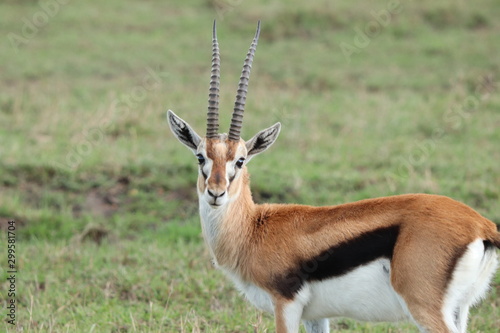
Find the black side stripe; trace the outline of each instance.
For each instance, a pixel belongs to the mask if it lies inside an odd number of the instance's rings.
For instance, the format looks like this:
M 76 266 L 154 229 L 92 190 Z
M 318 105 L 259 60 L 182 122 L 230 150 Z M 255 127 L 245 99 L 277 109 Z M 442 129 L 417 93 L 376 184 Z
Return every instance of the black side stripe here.
M 284 298 L 292 299 L 301 288 L 305 282 L 314 281 L 319 281 L 330 278 L 345 275 L 358 267 L 369 263 L 380 258 L 385 258 L 392 259 L 393 252 L 396 241 L 399 234 L 399 227 L 395 226 L 391 227 L 377 229 L 363 234 L 358 237 L 332 247 L 324 251 L 319 255 L 307 260 L 297 263 L 296 267 L 285 274 L 281 276 L 276 276 L 273 281 L 273 285 Z

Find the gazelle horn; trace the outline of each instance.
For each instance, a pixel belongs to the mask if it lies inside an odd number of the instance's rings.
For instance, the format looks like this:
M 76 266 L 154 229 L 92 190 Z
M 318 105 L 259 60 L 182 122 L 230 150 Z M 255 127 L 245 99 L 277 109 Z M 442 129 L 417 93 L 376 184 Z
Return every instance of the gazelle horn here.
M 216 30 L 216 22 L 214 19 L 213 30 L 213 39 L 212 37 L 213 46 L 211 78 L 209 92 L 208 108 L 207 119 L 207 127 L 206 138 L 213 138 L 218 137 L 219 117 L 219 95 L 220 73 L 220 61 L 219 46 L 217 41 Z
M 248 52 L 243 66 L 242 73 L 240 79 L 233 113 L 229 133 L 229 140 L 235 141 L 239 141 L 240 137 L 244 111 L 246 100 L 246 96 L 247 92 L 250 73 L 253 60 L 259 36 L 260 30 L 260 22 L 259 20 L 257 27 L 256 33 Z

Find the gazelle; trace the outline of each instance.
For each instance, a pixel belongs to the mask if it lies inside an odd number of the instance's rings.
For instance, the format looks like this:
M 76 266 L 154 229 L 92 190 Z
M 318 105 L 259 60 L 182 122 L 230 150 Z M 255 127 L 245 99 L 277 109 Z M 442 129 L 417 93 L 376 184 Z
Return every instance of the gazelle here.
M 308 333 L 328 332 L 330 317 L 347 317 L 367 321 L 390 321 L 411 320 L 424 332 L 466 332 L 469 308 L 485 295 L 497 267 L 496 247 L 500 247 L 500 235 L 495 224 L 467 206 L 444 196 L 412 194 L 370 199 L 336 206 L 316 207 L 291 204 L 255 204 L 252 199 L 246 164 L 256 155 L 268 149 L 278 137 L 281 125 L 277 123 L 245 142 L 240 136 L 250 71 L 260 31 L 260 22 L 244 63 L 228 135 L 218 133 L 220 58 L 214 21 L 213 34 L 213 52 L 206 137 L 202 138 L 183 120 L 169 110 L 167 116 L 170 127 L 175 136 L 195 154 L 199 164 L 197 185 L 202 231 L 214 263 L 229 276 L 250 302 L 260 309 L 274 314 L 277 333 L 298 332 L 302 319 Z

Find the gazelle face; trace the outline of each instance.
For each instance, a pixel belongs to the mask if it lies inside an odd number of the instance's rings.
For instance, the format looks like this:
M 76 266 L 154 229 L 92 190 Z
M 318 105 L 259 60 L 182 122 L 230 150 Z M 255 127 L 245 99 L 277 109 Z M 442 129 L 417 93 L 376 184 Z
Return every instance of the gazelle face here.
M 213 48 L 212 59 L 212 65 L 207 120 L 207 133 L 205 138 L 201 138 L 186 122 L 169 110 L 167 116 L 170 127 L 175 136 L 194 153 L 198 160 L 199 167 L 198 192 L 200 199 L 207 203 L 215 209 L 225 205 L 239 194 L 242 170 L 247 162 L 255 155 L 265 150 L 275 142 L 280 130 L 280 122 L 256 134 L 253 138 L 246 142 L 240 138 L 244 110 L 250 72 L 260 32 L 260 22 L 244 63 L 239 83 L 229 134 L 218 134 L 220 63 L 219 48 L 216 35 L 216 27 L 214 21 L 212 44 Z
M 230 140 L 226 134 L 220 134 L 215 138 L 202 138 L 183 120 L 169 110 L 167 116 L 170 127 L 175 136 L 192 151 L 196 158 L 199 166 L 199 171 L 197 187 L 199 198 L 208 203 L 214 210 L 226 204 L 239 195 L 241 181 L 240 176 L 243 170 L 252 157 L 262 152 L 271 146 L 279 135 L 281 124 L 277 123 L 269 128 L 257 133 L 253 138 L 246 142 L 241 139 L 237 141 Z
M 226 135 L 219 135 L 218 139 L 204 139 L 198 147 L 196 156 L 199 164 L 198 190 L 199 196 L 214 208 L 224 205 L 238 190 L 239 186 L 231 186 L 236 179 L 241 174 L 240 170 L 244 167 L 247 157 L 247 150 L 242 139 L 240 142 L 228 141 Z

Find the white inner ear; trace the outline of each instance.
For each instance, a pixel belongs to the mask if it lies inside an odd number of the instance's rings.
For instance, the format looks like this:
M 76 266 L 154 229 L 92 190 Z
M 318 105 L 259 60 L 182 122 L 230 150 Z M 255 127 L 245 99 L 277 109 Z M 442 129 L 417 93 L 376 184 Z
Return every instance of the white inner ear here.
M 280 123 L 277 123 L 272 126 L 259 132 L 252 138 L 245 143 L 246 148 L 248 152 L 247 160 L 249 160 L 254 156 L 268 149 L 275 141 L 280 133 L 281 125 Z M 255 145 L 258 143 L 258 146 Z
M 196 154 L 197 148 L 201 141 L 201 137 L 190 127 L 188 123 L 181 118 L 176 115 L 173 111 L 169 110 L 168 109 L 167 114 L 168 123 L 170 128 L 179 141 L 189 148 Z

